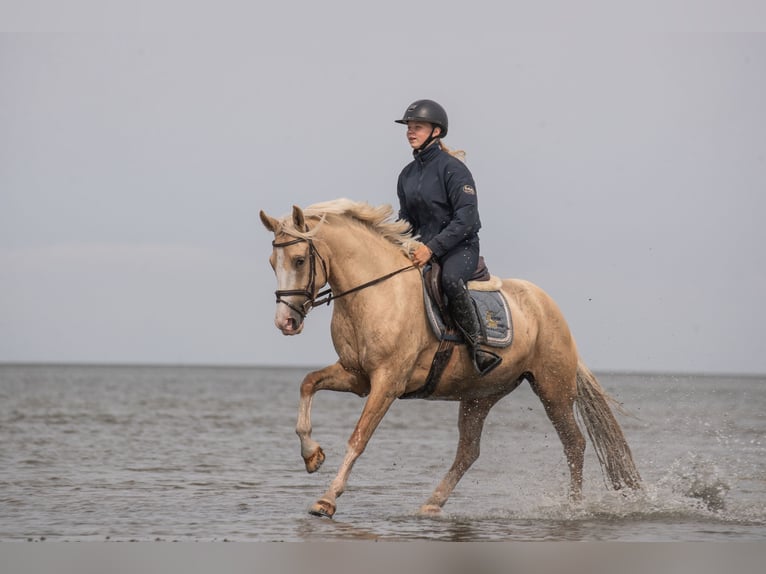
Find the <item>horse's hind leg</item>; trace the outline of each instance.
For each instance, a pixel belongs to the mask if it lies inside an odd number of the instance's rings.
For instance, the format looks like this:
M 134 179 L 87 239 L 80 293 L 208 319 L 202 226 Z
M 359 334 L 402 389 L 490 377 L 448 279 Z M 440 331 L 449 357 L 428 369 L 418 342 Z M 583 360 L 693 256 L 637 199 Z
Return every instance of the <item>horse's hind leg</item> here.
M 563 445 L 570 473 L 570 498 L 575 501 L 580 500 L 582 492 L 583 467 L 585 446 L 585 440 L 574 417 L 574 402 L 576 394 L 576 380 L 574 372 L 570 378 L 548 373 L 531 381 L 531 386 L 540 399 Z
M 296 434 L 300 437 L 301 447 L 301 455 L 304 460 L 307 472 L 311 473 L 316 472 L 325 460 L 325 456 L 319 444 L 312 439 L 311 410 L 314 394 L 320 390 L 332 390 L 346 392 L 352 392 L 360 396 L 366 395 L 369 391 L 369 381 L 357 374 L 347 371 L 339 362 L 320 370 L 309 373 L 304 379 L 301 385 L 298 421 L 296 427 Z
M 465 473 L 478 458 L 480 453 L 480 441 L 484 423 L 491 408 L 501 397 L 497 397 L 465 400 L 460 403 L 460 409 L 458 425 L 459 431 L 459 439 L 457 451 L 453 464 L 443 479 L 426 502 L 419 510 L 424 514 L 438 514 L 457 484 Z

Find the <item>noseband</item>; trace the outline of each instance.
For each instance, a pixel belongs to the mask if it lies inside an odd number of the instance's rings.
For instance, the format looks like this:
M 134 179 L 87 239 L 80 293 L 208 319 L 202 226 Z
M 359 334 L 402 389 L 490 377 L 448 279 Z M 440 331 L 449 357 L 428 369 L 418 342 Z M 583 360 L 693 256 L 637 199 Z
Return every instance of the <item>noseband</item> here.
M 323 304 L 329 304 L 334 300 L 382 282 L 402 272 L 418 268 L 414 264 L 399 269 L 336 295 L 329 288 L 315 294 L 316 282 L 316 260 L 318 259 L 322 267 L 325 282 L 329 281 L 326 262 L 316 248 L 312 240 L 307 238 L 297 238 L 289 241 L 281 242 L 272 241 L 272 246 L 276 248 L 285 247 L 304 242 L 309 244 L 309 277 L 307 285 L 304 289 L 280 290 L 275 291 L 276 302 L 284 304 L 297 313 L 304 319 L 311 309 Z M 292 296 L 297 295 L 305 297 L 306 301 L 298 307 L 283 299 L 284 296 Z

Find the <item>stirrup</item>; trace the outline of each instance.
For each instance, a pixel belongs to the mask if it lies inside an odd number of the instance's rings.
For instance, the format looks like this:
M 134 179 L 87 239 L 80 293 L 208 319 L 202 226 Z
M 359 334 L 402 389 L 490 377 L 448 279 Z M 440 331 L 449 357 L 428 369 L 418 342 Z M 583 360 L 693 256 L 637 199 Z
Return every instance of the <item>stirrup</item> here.
M 493 352 L 478 348 L 473 350 L 472 357 L 473 363 L 476 370 L 482 377 L 487 374 L 495 368 L 502 362 L 502 358 Z

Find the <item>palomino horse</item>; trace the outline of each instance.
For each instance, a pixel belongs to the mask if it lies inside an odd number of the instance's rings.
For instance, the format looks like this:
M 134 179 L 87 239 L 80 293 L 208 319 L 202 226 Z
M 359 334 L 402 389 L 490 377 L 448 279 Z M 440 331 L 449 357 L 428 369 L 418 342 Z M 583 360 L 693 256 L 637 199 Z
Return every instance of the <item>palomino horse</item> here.
M 392 208 L 339 199 L 306 208 L 293 207 L 292 215 L 278 220 L 260 212 L 262 222 L 275 236 L 270 260 L 278 283 L 275 325 L 285 336 L 301 333 L 305 316 L 314 305 L 335 301 L 330 330 L 339 361 L 325 368 L 308 374 L 302 382 L 296 432 L 300 438 L 302 456 L 309 474 L 318 470 L 326 455 L 313 438 L 310 414 L 313 396 L 319 389 L 350 392 L 367 398 L 337 474 L 325 494 L 310 507 L 310 514 L 333 517 L 337 499 L 344 491 L 351 469 L 394 400 L 423 387 L 439 343 L 426 320 L 421 274 L 413 268 L 407 254 L 416 245 L 404 222 L 391 220 Z M 526 379 L 538 396 L 562 443 L 570 471 L 570 496 L 577 501 L 581 496 L 585 440 L 575 420 L 575 406 L 595 447 L 603 472 L 615 489 L 640 487 L 640 478 L 622 432 L 608 405 L 609 398 L 579 357 L 575 342 L 558 306 L 546 293 L 530 282 L 516 279 L 502 280 L 502 289 L 511 310 L 515 336 L 511 346 L 501 350 L 502 364 L 484 377 L 477 376 L 464 346 L 457 347 L 441 379 L 428 398 L 459 401 L 459 443 L 452 467 L 419 511 L 438 514 L 461 477 L 478 457 L 483 423 L 494 404 Z M 326 284 L 331 289 L 319 292 Z

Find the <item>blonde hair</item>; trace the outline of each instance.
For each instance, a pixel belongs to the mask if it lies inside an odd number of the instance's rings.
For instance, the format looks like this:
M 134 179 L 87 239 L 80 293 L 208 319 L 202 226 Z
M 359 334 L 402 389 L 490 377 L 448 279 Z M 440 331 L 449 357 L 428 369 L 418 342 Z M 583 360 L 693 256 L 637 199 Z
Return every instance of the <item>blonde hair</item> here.
M 448 147 L 440 140 L 439 144 L 443 151 L 465 163 L 466 153 L 464 150 L 454 150 Z

